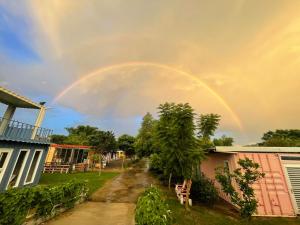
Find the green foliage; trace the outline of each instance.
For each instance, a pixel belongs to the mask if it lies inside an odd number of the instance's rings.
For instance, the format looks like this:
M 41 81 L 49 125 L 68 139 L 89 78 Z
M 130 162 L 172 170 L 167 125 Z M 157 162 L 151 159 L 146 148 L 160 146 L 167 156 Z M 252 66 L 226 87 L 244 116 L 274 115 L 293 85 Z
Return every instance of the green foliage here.
M 234 141 L 232 137 L 228 137 L 224 135 L 220 138 L 215 138 L 213 141 L 214 146 L 232 146 Z
M 141 158 L 145 156 L 150 156 L 154 151 L 155 153 L 155 126 L 156 122 L 150 113 L 147 113 L 143 118 L 143 120 L 137 136 L 136 138 L 135 145 L 135 149 L 137 156 Z
M 156 153 L 153 153 L 150 157 L 150 170 L 151 170 L 157 173 L 163 173 L 162 167 L 163 168 L 164 166 L 164 162 L 160 154 Z
M 135 137 L 125 134 L 123 135 L 121 135 L 118 139 L 118 148 L 121 150 L 125 151 L 125 152 L 127 156 L 131 156 L 135 154 L 135 149 L 134 145 L 135 141 Z
M 189 104 L 182 104 L 166 103 L 159 106 L 159 119 L 157 127 L 157 137 L 160 145 L 161 151 L 161 156 L 164 162 L 164 170 L 166 174 L 172 174 L 178 177 L 191 178 L 193 172 L 193 168 L 199 166 L 200 161 L 203 157 L 203 150 L 199 147 L 199 143 L 196 138 L 195 135 L 194 114 L 193 110 Z
M 117 148 L 117 142 L 115 138 L 114 133 L 110 131 L 102 131 L 98 130 L 98 131 L 88 137 L 89 143 L 92 146 L 94 146 L 96 151 L 101 152 L 108 152 L 115 151 Z
M 58 135 L 55 134 L 51 135 L 51 142 L 53 143 L 60 144 L 64 144 L 66 142 L 67 136 L 63 135 Z
M 171 212 L 168 208 L 168 206 L 163 198 L 161 193 L 157 188 L 153 187 L 151 187 L 146 190 L 139 198 L 137 204 L 135 212 L 135 220 L 137 225 L 171 225 Z
M 53 210 L 56 205 L 60 207 L 68 208 L 73 207 L 76 201 L 87 194 L 86 184 L 83 182 L 70 181 L 72 182 L 56 186 L 51 187 L 45 186 L 40 186 L 29 188 L 15 189 L 11 189 L 7 191 L 0 194 L 0 225 L 19 225 L 23 223 L 27 214 L 30 209 L 36 209 L 36 217 L 43 217 L 52 215 L 55 211 Z
M 191 191 L 191 197 L 193 200 L 201 202 L 209 205 L 213 205 L 218 199 L 218 194 L 217 190 L 214 185 L 214 182 L 208 178 L 202 173 L 200 175 L 195 177 L 193 180 L 193 185 Z
M 234 170 L 231 174 L 228 167 L 221 168 L 221 167 L 216 170 L 216 180 L 220 183 L 225 194 L 229 196 L 233 204 L 234 204 L 240 207 L 240 213 L 243 218 L 250 218 L 256 210 L 258 203 L 255 197 L 254 189 L 252 187 L 253 184 L 261 178 L 264 177 L 264 173 L 259 172 L 259 164 L 254 162 L 248 158 L 243 159 L 239 159 L 238 163 L 240 167 Z M 233 187 L 232 181 L 235 181 L 238 187 L 241 194 Z
M 90 136 L 95 134 L 98 132 L 98 128 L 95 127 L 79 125 L 80 126 L 74 127 L 66 128 L 69 134 L 65 140 L 64 143 L 67 144 L 72 144 L 85 145 L 89 145 L 89 138 Z
M 266 146 L 292 147 L 300 147 L 300 130 L 296 129 L 292 129 L 288 130 L 283 130 L 269 131 L 263 134 L 262 141 L 263 139 L 263 143 L 261 143 L 258 145 Z
M 198 132 L 198 136 L 205 139 L 211 139 L 209 138 L 213 135 L 219 124 L 220 119 L 220 115 L 216 114 L 201 114 L 198 120 L 198 127 L 199 131 Z

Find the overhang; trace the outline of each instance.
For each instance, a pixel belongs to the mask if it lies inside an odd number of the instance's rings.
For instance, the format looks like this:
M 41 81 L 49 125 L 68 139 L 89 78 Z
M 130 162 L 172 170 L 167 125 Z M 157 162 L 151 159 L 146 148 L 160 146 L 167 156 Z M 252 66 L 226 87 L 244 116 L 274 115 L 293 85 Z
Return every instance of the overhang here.
M 268 153 L 300 153 L 300 147 L 267 147 L 249 146 L 216 146 L 215 148 L 209 149 L 209 152 L 224 153 L 230 153 L 245 152 L 249 152 Z
M 43 107 L 43 106 L 39 104 L 34 102 L 27 98 L 17 94 L 11 91 L 4 88 L 5 87 L 0 86 L 0 102 L 5 104 L 8 105 L 12 105 L 16 107 L 22 108 L 26 108 L 39 109 Z

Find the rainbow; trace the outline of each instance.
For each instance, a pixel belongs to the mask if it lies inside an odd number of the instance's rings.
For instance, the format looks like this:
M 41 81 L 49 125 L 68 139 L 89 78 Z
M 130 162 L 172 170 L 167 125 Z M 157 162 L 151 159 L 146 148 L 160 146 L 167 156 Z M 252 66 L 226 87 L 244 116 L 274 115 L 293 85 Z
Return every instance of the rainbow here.
M 123 63 L 104 67 L 99 68 L 87 74 L 85 74 L 62 90 L 54 99 L 51 104 L 53 104 L 57 102 L 65 95 L 71 90 L 77 86 L 84 81 L 89 79 L 100 74 L 111 71 L 112 70 L 125 68 L 130 67 L 153 67 L 177 73 L 190 79 L 196 84 L 200 87 L 205 89 L 206 90 L 219 101 L 222 106 L 229 112 L 233 120 L 240 130 L 244 130 L 241 122 L 239 118 L 236 113 L 232 110 L 228 103 L 215 91 L 200 79 L 191 74 L 176 68 L 166 65 L 157 63 L 149 62 L 125 62 L 127 63 Z

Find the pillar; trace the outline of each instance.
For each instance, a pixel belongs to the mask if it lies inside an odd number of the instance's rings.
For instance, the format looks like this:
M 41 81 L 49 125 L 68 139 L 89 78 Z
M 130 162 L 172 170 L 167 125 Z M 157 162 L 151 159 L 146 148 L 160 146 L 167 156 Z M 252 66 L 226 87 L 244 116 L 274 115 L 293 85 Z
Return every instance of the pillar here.
M 31 139 L 35 139 L 37 132 L 37 130 L 41 125 L 45 115 L 46 108 L 43 106 L 42 106 L 39 111 L 35 124 L 34 123 L 34 128 L 32 134 Z
M 9 124 L 9 122 L 12 118 L 16 109 L 16 107 L 12 105 L 8 105 L 8 106 L 4 114 L 0 127 L 0 135 L 3 135 L 5 131 Z

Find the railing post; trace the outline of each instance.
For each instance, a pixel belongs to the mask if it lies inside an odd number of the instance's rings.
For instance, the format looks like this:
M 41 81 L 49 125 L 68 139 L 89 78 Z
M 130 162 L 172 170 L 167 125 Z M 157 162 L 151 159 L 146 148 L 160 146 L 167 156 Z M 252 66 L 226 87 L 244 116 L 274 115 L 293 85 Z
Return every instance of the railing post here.
M 31 139 L 35 139 L 37 133 L 38 127 L 40 127 L 41 124 L 45 115 L 45 110 L 47 109 L 43 106 L 42 106 L 39 111 L 39 113 L 35 123 L 31 138 Z
M 0 135 L 3 135 L 4 134 L 7 127 L 8 127 L 9 123 L 13 116 L 16 109 L 16 107 L 12 105 L 8 105 L 7 109 L 6 110 L 0 125 Z

